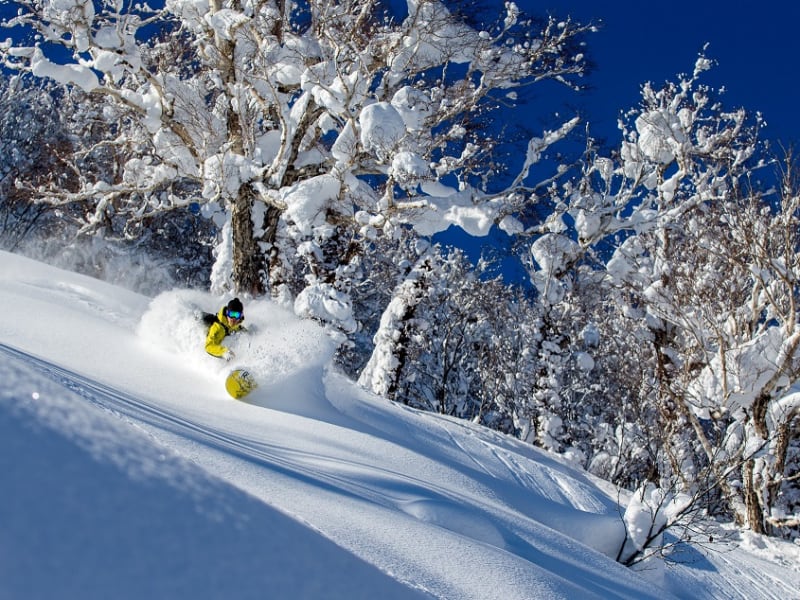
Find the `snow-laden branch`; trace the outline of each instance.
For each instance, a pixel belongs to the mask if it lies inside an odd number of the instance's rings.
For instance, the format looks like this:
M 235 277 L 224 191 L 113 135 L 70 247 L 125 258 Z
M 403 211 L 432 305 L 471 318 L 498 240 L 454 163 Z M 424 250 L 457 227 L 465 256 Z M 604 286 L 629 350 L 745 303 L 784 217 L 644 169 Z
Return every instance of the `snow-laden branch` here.
M 334 5 L 318 0 L 302 3 L 167 0 L 161 8 L 104 1 L 66 0 L 21 0 L 22 12 L 4 25 L 31 29 L 41 36 L 32 43 L 9 41 L 0 46 L 0 55 L 6 67 L 53 80 L 105 98 L 135 115 L 141 128 L 130 137 L 144 154 L 128 161 L 122 177 L 128 185 L 138 179 L 145 195 L 168 176 L 189 180 L 202 190 L 201 202 L 218 205 L 238 216 L 264 203 L 275 210 L 256 209 L 278 223 L 232 226 L 232 235 L 251 238 L 256 230 L 274 236 L 284 227 L 293 243 L 325 245 L 336 228 L 317 229 L 295 219 L 315 211 L 293 210 L 281 198 L 303 180 L 328 174 L 344 184 L 338 197 L 328 198 L 324 211 L 332 222 L 359 211 L 371 213 L 388 231 L 399 226 L 413 228 L 424 237 L 456 224 L 471 235 L 483 236 L 497 223 L 513 235 L 525 229 L 517 220 L 541 182 L 532 180 L 545 152 L 574 129 L 578 119 L 569 119 L 531 140 L 517 175 L 503 191 L 489 194 L 483 191 L 494 174 L 489 158 L 494 144 L 491 117 L 497 106 L 496 95 L 512 106 L 516 89 L 550 78 L 573 86 L 586 67 L 579 40 L 594 27 L 549 18 L 539 30 L 523 18 L 516 6 L 509 2 L 496 22 L 473 28 L 438 0 L 413 0 L 400 20 L 372 0 L 348 0 Z M 562 167 L 542 177 L 548 183 L 564 175 Z M 257 251 L 261 247 L 251 240 L 240 242 Z

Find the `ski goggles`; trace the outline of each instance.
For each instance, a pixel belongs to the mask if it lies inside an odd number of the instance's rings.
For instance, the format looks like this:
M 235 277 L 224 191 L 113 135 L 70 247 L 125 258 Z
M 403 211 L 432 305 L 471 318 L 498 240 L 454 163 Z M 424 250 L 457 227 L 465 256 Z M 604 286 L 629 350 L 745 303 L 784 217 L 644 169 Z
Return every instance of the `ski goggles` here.
M 227 315 L 231 318 L 237 320 L 243 319 L 243 313 L 240 311 L 232 311 L 228 310 Z

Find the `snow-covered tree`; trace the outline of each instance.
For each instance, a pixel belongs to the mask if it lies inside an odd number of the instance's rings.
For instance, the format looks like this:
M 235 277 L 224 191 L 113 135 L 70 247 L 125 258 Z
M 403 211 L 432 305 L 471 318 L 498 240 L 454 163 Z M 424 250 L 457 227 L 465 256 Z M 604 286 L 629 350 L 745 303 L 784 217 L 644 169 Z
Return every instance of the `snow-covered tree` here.
M 517 176 L 502 190 L 489 191 L 484 184 L 493 177 L 489 160 L 494 143 L 489 120 L 499 101 L 514 103 L 516 88 L 547 79 L 570 83 L 585 70 L 580 39 L 590 29 L 569 21 L 547 20 L 541 29 L 532 29 L 510 2 L 497 22 L 480 28 L 468 26 L 438 0 L 411 0 L 393 12 L 376 0 L 317 1 L 261 0 L 166 1 L 161 5 L 110 0 L 18 0 L 19 13 L 5 25 L 35 31 L 35 36 L 4 42 L 0 48 L 4 66 L 106 96 L 138 120 L 138 127 L 118 133 L 138 145 L 113 182 L 85 180 L 78 191 L 64 191 L 60 201 L 91 196 L 97 204 L 89 225 L 100 223 L 112 199 L 136 199 L 114 209 L 133 218 L 200 202 L 206 215 L 217 217 L 222 233 L 213 274 L 213 287 L 258 294 L 266 290 L 290 300 L 301 295 L 301 311 L 351 330 L 349 265 L 360 250 L 351 240 L 389 234 L 402 226 L 414 227 L 419 235 L 430 235 L 455 223 L 473 235 L 484 235 L 494 223 L 515 232 L 514 214 L 522 209 L 534 184 L 526 178 L 547 147 L 575 127 L 572 119 L 531 140 Z M 186 181 L 196 182 L 197 193 L 186 193 Z
M 384 397 L 395 399 L 401 376 L 406 366 L 412 327 L 415 326 L 417 305 L 429 294 L 433 286 L 430 281 L 438 257 L 430 247 L 422 247 L 415 263 L 393 292 L 390 302 L 381 315 L 379 327 L 374 338 L 374 349 L 368 362 L 359 376 L 359 384 Z
M 41 226 L 47 219 L 50 207 L 44 204 L 37 204 L 21 189 L 14 183 L 20 179 L 41 182 L 50 178 L 57 169 L 58 157 L 52 150 L 65 146 L 72 150 L 68 133 L 63 126 L 54 108 L 55 102 L 48 89 L 40 86 L 33 86 L 27 81 L 19 78 L 9 79 L 0 77 L 0 248 L 16 251 L 34 229 Z
M 468 419 L 479 417 L 485 398 L 481 391 L 482 386 L 480 365 L 487 352 L 492 352 L 492 334 L 501 322 L 494 318 L 493 308 L 506 303 L 508 293 L 494 281 L 483 281 L 460 250 L 452 250 L 444 257 L 435 247 L 424 272 L 424 293 L 419 296 L 412 315 L 399 321 L 405 331 L 403 354 L 406 358 L 406 363 L 398 374 L 397 396 L 404 402 L 418 408 Z
M 127 130 L 132 124 L 124 113 L 115 110 L 101 97 L 87 94 L 78 88 L 63 88 L 51 81 L 24 76 L 0 77 L 0 105 L 3 109 L 0 119 L 0 170 L 4 175 L 0 183 L 0 245 L 60 266 L 137 288 L 141 292 L 155 292 L 177 284 L 195 286 L 207 285 L 210 262 L 210 243 L 214 240 L 213 224 L 188 209 L 144 214 L 138 220 L 119 213 L 120 198 L 113 199 L 104 207 L 102 220 L 87 228 L 87 215 L 95 215 L 97 206 L 93 195 L 82 196 L 77 193 L 85 181 L 113 181 L 131 151 L 130 145 L 118 143 L 117 132 Z M 133 273 L 125 256 L 137 251 L 139 272 Z
M 472 419 L 487 426 L 516 436 L 530 442 L 538 430 L 540 412 L 535 400 L 536 384 L 535 374 L 540 367 L 537 350 L 540 346 L 541 309 L 531 295 L 521 288 L 512 289 L 502 286 L 499 280 L 493 279 L 472 286 L 468 291 L 476 296 L 474 303 L 480 307 L 480 335 L 471 343 L 477 377 L 470 393 L 479 403 L 479 411 Z
M 533 364 L 535 357 L 536 311 L 525 295 L 504 285 L 500 278 L 485 277 L 483 261 L 473 267 L 460 250 L 452 249 L 444 253 L 439 247 L 421 247 L 421 254 L 392 293 L 392 299 L 382 316 L 375 338 L 375 348 L 359 379 L 361 384 L 388 398 L 422 409 L 473 420 L 503 431 L 526 437 L 530 430 L 533 411 L 529 410 L 530 382 L 535 379 Z
M 770 484 L 786 483 L 785 454 L 797 414 L 796 404 L 784 399 L 788 385 L 798 378 L 798 242 L 796 186 L 785 184 L 777 202 L 750 186 L 755 169 L 762 168 L 769 157 L 758 141 L 760 118 L 750 119 L 744 110 L 728 111 L 699 80 L 711 63 L 701 55 L 692 74 L 659 89 L 644 85 L 642 105 L 620 122 L 624 138 L 617 157 L 592 157 L 582 181 L 566 187 L 562 211 L 571 218 L 563 223 L 551 218 L 557 242 L 539 258 L 534 281 L 548 301 L 562 302 L 562 293 L 581 276 L 580 269 L 561 267 L 591 258 L 605 276 L 597 289 L 612 301 L 604 304 L 606 312 L 619 317 L 596 319 L 603 336 L 626 336 L 628 345 L 642 344 L 641 387 L 650 393 L 638 399 L 651 405 L 657 439 L 643 446 L 654 451 L 650 478 L 665 490 L 675 489 L 695 499 L 694 508 L 711 508 L 716 497 L 739 522 L 761 533 L 785 516 L 770 515 Z

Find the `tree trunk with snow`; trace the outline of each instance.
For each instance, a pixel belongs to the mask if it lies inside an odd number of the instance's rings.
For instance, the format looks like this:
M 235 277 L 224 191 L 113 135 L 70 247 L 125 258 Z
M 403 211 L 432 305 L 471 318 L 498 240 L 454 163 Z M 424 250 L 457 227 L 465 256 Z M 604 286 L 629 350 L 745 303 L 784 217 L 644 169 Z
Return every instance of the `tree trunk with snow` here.
M 266 291 L 264 274 L 266 269 L 266 262 L 256 241 L 253 232 L 252 207 L 254 200 L 252 192 L 249 186 L 243 186 L 239 191 L 232 208 L 233 262 L 233 271 L 232 276 L 234 287 L 237 292 L 256 297 L 263 295 Z
M 759 497 L 759 490 L 760 486 L 756 480 L 755 467 L 755 459 L 749 459 L 745 461 L 742 470 L 742 477 L 744 488 L 744 497 L 746 509 L 746 524 L 754 533 L 761 534 L 765 533 L 764 524 L 764 516 L 762 506 Z
M 416 306 L 424 295 L 428 293 L 428 280 L 431 270 L 431 258 L 424 254 L 411 270 L 405 280 L 398 286 L 381 318 L 379 328 L 374 337 L 374 347 L 371 357 L 359 377 L 359 384 L 376 394 L 390 399 L 394 399 L 405 364 L 410 322 L 413 318 Z

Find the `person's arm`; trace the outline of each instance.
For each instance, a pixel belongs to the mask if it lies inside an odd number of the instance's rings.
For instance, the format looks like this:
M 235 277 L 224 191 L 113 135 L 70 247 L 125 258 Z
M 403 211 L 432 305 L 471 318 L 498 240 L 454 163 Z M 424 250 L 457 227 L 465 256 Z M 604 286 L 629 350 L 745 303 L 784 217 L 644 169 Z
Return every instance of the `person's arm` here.
M 209 328 L 205 344 L 205 348 L 208 354 L 220 358 L 226 358 L 226 354 L 230 353 L 229 349 L 222 345 L 222 342 L 226 335 L 225 328 L 219 323 L 214 323 Z

